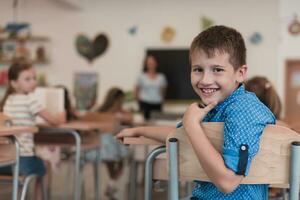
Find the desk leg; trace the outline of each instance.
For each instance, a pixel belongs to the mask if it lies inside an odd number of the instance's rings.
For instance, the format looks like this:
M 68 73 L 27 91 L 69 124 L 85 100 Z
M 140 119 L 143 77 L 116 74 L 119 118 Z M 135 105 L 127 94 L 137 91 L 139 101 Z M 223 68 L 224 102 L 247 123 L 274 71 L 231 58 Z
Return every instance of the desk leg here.
M 299 178 L 300 172 L 299 174 L 300 168 L 300 142 L 292 142 L 291 149 L 291 164 L 290 183 L 290 200 L 298 200 L 299 198 Z
M 136 196 L 137 180 L 137 160 L 136 162 L 133 155 L 131 159 L 130 157 L 130 167 L 129 184 L 129 190 L 128 199 L 131 200 L 136 200 Z
M 169 180 L 168 199 L 171 200 L 178 200 L 179 198 L 179 189 L 178 166 L 178 140 L 175 138 L 170 138 L 168 142 L 169 142 L 169 147 L 168 151 L 169 157 Z
M 14 137 L 16 136 L 11 136 L 13 137 L 10 137 L 12 141 L 15 145 L 16 149 L 16 160 L 14 165 L 13 174 L 13 189 L 12 198 L 13 200 L 17 200 L 18 198 L 18 186 L 19 182 L 18 184 L 19 172 L 19 156 L 20 158 L 19 151 L 19 144 L 16 138 Z
M 146 160 L 145 169 L 145 188 L 144 199 L 147 200 L 151 200 L 152 198 L 152 183 L 153 171 L 152 173 L 153 167 L 153 162 L 156 157 L 162 153 L 164 153 L 166 152 L 166 148 L 165 146 L 161 146 L 156 148 L 149 153 Z
M 94 175 L 95 177 L 94 176 L 95 186 L 95 200 L 100 200 L 101 198 L 100 192 L 101 186 L 101 160 L 100 156 L 101 146 L 100 144 L 98 148 L 97 147 L 96 158 L 96 162 L 92 163 L 94 164 Z M 99 145 L 101 141 L 101 137 L 100 135 L 99 140 Z M 100 166 L 100 171 L 99 169 Z
M 80 162 L 81 144 L 81 139 L 80 134 L 76 131 L 72 129 L 56 128 L 44 128 L 39 131 L 42 132 L 54 134 L 69 134 L 73 136 L 75 140 L 75 148 L 76 146 L 75 155 L 75 171 L 74 176 L 75 174 L 74 181 L 74 200 L 80 200 L 81 198 L 81 189 L 80 170 Z
M 70 131 L 66 133 L 69 133 L 74 136 L 75 140 L 76 147 L 75 156 L 75 167 L 74 190 L 74 200 L 80 200 L 81 198 L 81 188 L 80 171 L 80 161 L 81 145 L 81 141 L 80 134 L 76 131 L 70 130 Z

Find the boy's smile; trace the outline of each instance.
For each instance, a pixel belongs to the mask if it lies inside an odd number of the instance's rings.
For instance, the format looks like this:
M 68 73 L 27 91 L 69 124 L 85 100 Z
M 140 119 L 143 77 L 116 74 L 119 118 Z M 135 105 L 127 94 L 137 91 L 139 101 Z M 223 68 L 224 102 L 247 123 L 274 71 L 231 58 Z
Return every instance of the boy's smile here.
M 233 66 L 229 61 L 230 57 L 228 53 L 216 51 L 214 56 L 208 57 L 204 51 L 200 50 L 195 50 L 191 55 L 191 63 L 192 67 L 191 72 L 191 83 L 194 90 L 206 105 L 214 101 L 218 103 L 222 102 L 229 95 L 236 90 L 240 83 L 244 81 L 247 69 L 246 65 L 244 65 L 235 70 Z

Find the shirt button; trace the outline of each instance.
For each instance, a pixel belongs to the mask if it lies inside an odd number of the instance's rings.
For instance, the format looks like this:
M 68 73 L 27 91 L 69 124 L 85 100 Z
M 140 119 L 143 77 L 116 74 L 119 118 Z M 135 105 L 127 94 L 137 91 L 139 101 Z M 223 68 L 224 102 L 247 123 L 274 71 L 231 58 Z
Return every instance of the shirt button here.
M 245 151 L 246 150 L 246 146 L 242 145 L 241 148 L 242 151 Z

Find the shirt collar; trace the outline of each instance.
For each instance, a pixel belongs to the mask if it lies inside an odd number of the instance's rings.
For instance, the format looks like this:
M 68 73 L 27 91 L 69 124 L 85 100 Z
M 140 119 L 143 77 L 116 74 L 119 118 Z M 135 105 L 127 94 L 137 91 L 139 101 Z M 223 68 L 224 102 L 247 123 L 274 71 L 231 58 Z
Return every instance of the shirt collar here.
M 245 93 L 245 88 L 244 84 L 240 84 L 238 88 L 230 95 L 224 99 L 224 101 L 219 103 L 213 110 L 218 111 L 221 109 L 222 109 L 229 103 L 238 96 Z

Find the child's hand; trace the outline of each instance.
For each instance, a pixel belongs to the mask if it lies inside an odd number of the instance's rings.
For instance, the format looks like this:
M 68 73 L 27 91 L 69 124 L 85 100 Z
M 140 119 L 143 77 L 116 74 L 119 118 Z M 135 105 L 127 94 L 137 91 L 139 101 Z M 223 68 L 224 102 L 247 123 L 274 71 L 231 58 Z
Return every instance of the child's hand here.
M 194 103 L 189 106 L 185 112 L 183 118 L 183 123 L 184 127 L 187 127 L 195 124 L 199 124 L 207 114 L 208 112 L 214 108 L 217 104 L 216 102 L 209 103 L 206 107 L 202 108 L 199 107 L 198 103 Z
M 62 112 L 58 114 L 59 124 L 63 124 L 66 123 L 67 119 L 66 121 L 66 112 Z
M 124 129 L 116 135 L 116 138 L 122 142 L 124 137 L 134 137 L 138 136 L 138 135 L 134 128 L 126 128 Z

